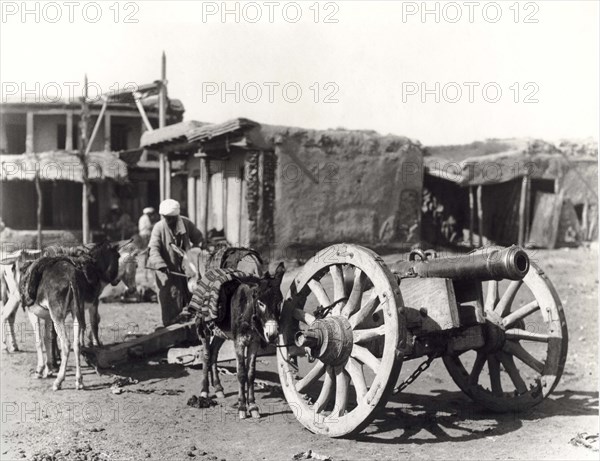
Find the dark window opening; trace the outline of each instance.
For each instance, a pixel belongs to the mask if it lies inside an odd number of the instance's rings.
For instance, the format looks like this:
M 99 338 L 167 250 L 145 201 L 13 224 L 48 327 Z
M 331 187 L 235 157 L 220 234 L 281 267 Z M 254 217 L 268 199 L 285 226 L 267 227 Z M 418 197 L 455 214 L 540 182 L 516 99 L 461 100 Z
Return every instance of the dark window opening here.
M 10 154 L 21 154 L 25 153 L 26 149 L 26 124 L 6 124 L 6 131 L 7 153 Z
M 58 124 L 57 127 L 57 150 L 66 150 L 66 124 Z M 76 150 L 78 145 L 78 130 L 73 128 L 72 133 L 72 145 L 74 150 Z
M 120 151 L 128 149 L 128 142 L 127 144 L 128 136 L 128 129 L 127 125 L 119 124 L 111 124 L 111 151 Z
M 580 224 L 583 224 L 583 216 L 584 204 L 575 204 L 574 207 L 578 220 Z

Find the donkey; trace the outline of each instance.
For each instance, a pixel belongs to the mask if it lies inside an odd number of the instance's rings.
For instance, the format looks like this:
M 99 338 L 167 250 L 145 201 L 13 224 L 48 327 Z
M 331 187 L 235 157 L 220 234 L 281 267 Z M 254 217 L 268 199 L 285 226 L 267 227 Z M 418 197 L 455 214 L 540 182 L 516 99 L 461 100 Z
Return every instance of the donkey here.
M 216 326 L 225 331 L 229 330 L 232 335 L 237 363 L 237 376 L 239 385 L 238 396 L 238 411 L 240 419 L 246 419 L 248 409 L 254 419 L 260 417 L 259 409 L 255 402 L 254 389 L 255 372 L 257 352 L 262 342 L 275 343 L 278 336 L 278 320 L 283 299 L 280 288 L 285 269 L 281 262 L 272 277 L 268 272 L 261 277 L 250 276 L 242 282 L 238 280 L 233 280 L 224 284 L 219 294 L 219 307 L 225 310 L 224 319 Z M 217 398 L 225 398 L 217 369 L 218 353 L 226 338 L 216 335 L 207 334 L 207 328 L 198 328 L 198 334 L 204 345 L 202 378 L 200 396 L 207 398 L 209 393 L 209 369 L 213 377 L 213 383 Z
M 21 301 L 18 288 L 22 273 L 30 263 L 41 256 L 57 256 L 62 255 L 79 256 L 88 254 L 89 246 L 64 247 L 50 246 L 43 253 L 39 250 L 20 250 L 10 254 L 2 259 L 0 268 L 3 272 L 2 282 L 3 294 L 3 303 L 1 319 L 2 330 L 1 345 L 10 352 L 18 351 L 18 346 L 15 339 L 14 330 L 14 318 Z M 115 285 L 121 280 L 130 292 L 136 289 L 136 272 L 138 264 L 137 257 L 139 250 L 131 247 L 128 242 L 119 242 L 119 273 Z M 91 327 L 90 336 L 90 345 L 95 346 L 101 345 L 98 334 L 100 318 L 98 311 L 99 298 L 97 296 L 94 301 L 85 305 L 89 313 Z M 36 341 L 42 345 L 42 341 L 39 324 L 40 319 L 36 316 L 29 316 L 35 333 Z M 55 337 L 51 321 L 48 321 L 45 328 L 45 334 Z M 38 368 L 37 373 L 38 377 L 42 377 L 42 370 Z M 107 283 L 103 283 L 99 292 L 101 293 Z M 45 378 L 49 370 L 45 370 Z M 5 332 L 4 326 L 9 326 Z M 27 307 L 23 306 L 27 312 Z
M 33 325 L 40 325 L 35 317 L 43 319 L 47 322 L 51 319 L 60 341 L 61 355 L 61 365 L 52 390 L 60 389 L 65 377 L 70 345 L 66 330 L 65 321 L 69 313 L 73 316 L 73 347 L 75 356 L 76 376 L 75 389 L 84 389 L 80 366 L 80 347 L 85 329 L 85 304 L 95 304 L 103 288 L 109 283 L 116 284 L 119 280 L 119 253 L 117 249 L 118 244 L 103 243 L 88 246 L 73 256 L 46 256 L 33 263 L 27 272 L 27 277 L 21 279 L 21 292 L 23 305 L 28 305 L 28 313 Z M 46 363 L 44 367 L 41 341 L 36 341 L 38 360 L 37 373 L 43 376 L 49 376 L 51 365 L 50 354 L 46 354 Z M 50 352 L 51 346 L 48 334 L 45 335 L 46 350 Z

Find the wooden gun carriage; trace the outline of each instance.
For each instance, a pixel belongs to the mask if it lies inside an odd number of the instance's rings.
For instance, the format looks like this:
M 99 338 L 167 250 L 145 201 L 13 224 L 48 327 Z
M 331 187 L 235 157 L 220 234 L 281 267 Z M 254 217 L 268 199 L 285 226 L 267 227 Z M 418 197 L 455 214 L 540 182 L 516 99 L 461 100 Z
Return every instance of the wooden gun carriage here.
M 283 305 L 280 323 L 280 346 L 277 353 L 279 373 L 284 394 L 296 418 L 310 431 L 334 437 L 342 437 L 358 433 L 369 424 L 378 408 L 385 405 L 391 394 L 401 390 L 427 368 L 434 358 L 441 357 L 452 379 L 471 398 L 490 410 L 499 412 L 524 410 L 539 403 L 552 392 L 561 376 L 567 353 L 567 328 L 560 300 L 554 288 L 540 267 L 519 247 L 481 249 L 466 255 L 443 258 L 419 250 L 412 252 L 409 259 L 388 267 L 375 252 L 357 245 L 341 244 L 325 248 L 307 262 L 292 282 Z M 397 386 L 402 362 L 422 357 L 428 357 L 405 382 Z

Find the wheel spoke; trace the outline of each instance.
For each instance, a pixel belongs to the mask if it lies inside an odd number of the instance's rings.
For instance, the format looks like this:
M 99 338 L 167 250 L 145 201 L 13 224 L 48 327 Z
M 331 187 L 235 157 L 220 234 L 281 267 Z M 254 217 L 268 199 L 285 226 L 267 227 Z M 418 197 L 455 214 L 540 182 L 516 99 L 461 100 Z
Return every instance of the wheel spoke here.
M 379 359 L 374 356 L 369 350 L 361 346 L 355 344 L 353 347 L 351 356 L 355 358 L 359 361 L 366 365 L 376 374 L 378 373 L 379 369 L 381 363 Z
M 538 333 L 530 332 L 526 330 L 516 328 L 514 329 L 510 329 L 505 331 L 505 335 L 507 339 L 516 340 L 525 340 L 539 342 L 543 342 L 548 343 L 551 337 L 548 335 Z
M 330 273 L 332 278 L 334 295 L 334 302 L 341 299 L 345 297 L 345 288 L 342 268 L 338 265 L 330 266 Z M 339 315 L 341 310 L 342 302 L 338 302 L 333 309 L 333 315 Z
M 385 334 L 385 325 L 382 325 L 376 328 L 357 330 L 353 330 L 353 337 L 354 343 L 362 343 L 371 341 L 371 340 L 379 338 Z
M 360 269 L 356 267 L 354 275 L 354 281 L 353 285 L 348 301 L 342 310 L 342 315 L 348 317 L 356 312 L 360 306 L 362 298 L 363 289 L 366 281 L 366 277 Z
M 293 318 L 302 322 L 309 326 L 315 321 L 315 317 L 311 314 L 303 310 L 298 308 L 294 308 L 292 312 L 292 314 Z
M 498 301 L 499 294 L 498 289 L 498 281 L 493 280 L 488 282 L 488 286 L 484 308 L 487 311 L 493 311 Z
M 517 321 L 523 319 L 539 309 L 539 304 L 537 300 L 535 300 L 521 307 L 503 318 L 502 322 L 503 326 L 507 327 L 511 325 Z
M 500 364 L 498 358 L 494 355 L 488 355 L 488 365 L 490 377 L 491 388 L 493 395 L 501 396 L 503 391 L 502 390 L 500 374 Z
M 367 393 L 367 386 L 361 366 L 355 359 L 351 357 L 346 364 L 345 368 L 349 375 L 351 379 L 355 389 L 357 397 L 357 401 L 361 403 Z
M 522 378 L 514 362 L 513 356 L 508 354 L 504 352 L 500 352 L 500 359 L 511 380 L 515 386 L 518 394 L 523 394 L 527 392 L 527 388 L 526 384 Z
M 323 410 L 329 401 L 331 397 L 333 388 L 333 383 L 335 378 L 334 373 L 333 367 L 328 366 L 322 388 L 317 400 L 314 405 L 314 411 L 317 413 Z
M 335 369 L 336 377 L 336 392 L 335 399 L 334 408 L 333 412 L 331 416 L 342 416 L 345 414 L 347 405 L 348 397 L 348 392 L 349 378 L 345 371 L 343 367 L 338 367 Z
M 377 294 L 374 290 L 369 299 L 360 309 L 357 313 L 350 317 L 350 324 L 353 329 L 360 324 L 372 314 L 379 305 L 379 299 Z
M 522 280 L 517 280 L 515 281 L 511 281 L 505 292 L 502 296 L 495 308 L 495 312 L 504 317 L 509 311 L 510 313 L 510 308 L 518 290 L 522 284 Z
M 478 383 L 479 377 L 484 366 L 486 359 L 485 355 L 481 352 L 478 352 L 473 367 L 469 376 L 468 381 L 470 385 L 475 385 Z
M 313 279 L 308 282 L 310 289 L 315 296 L 317 300 L 321 306 L 328 306 L 332 303 L 329 298 L 322 285 L 316 280 Z
M 534 357 L 528 352 L 519 344 L 511 341 L 506 341 L 503 347 L 504 351 L 517 357 L 524 363 L 540 374 L 543 374 L 544 364 L 538 360 Z
M 313 383 L 319 379 L 325 372 L 325 367 L 323 363 L 319 361 L 302 379 L 298 381 L 295 385 L 297 392 L 302 393 Z

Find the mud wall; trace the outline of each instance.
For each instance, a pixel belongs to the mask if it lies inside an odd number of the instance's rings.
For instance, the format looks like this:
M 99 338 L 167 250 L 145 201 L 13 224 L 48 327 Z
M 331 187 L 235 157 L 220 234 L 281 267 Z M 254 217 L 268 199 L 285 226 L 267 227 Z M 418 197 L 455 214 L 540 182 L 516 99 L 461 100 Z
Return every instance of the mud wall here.
M 421 145 L 406 138 L 392 135 L 383 136 L 371 131 L 328 130 L 321 131 L 262 125 L 264 138 L 273 143 L 276 156 L 274 227 L 276 246 L 294 246 L 320 247 L 337 242 L 352 242 L 372 246 L 404 244 L 409 245 L 420 240 L 420 207 L 423 175 L 422 150 Z

